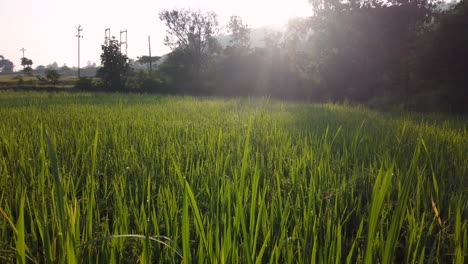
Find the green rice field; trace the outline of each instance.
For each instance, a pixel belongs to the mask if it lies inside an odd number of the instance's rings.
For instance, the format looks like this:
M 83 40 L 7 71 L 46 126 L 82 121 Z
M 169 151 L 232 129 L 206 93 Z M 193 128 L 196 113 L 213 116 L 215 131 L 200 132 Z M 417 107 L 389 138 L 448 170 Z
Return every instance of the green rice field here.
M 266 98 L 228 99 L 125 94 L 13 92 L 3 91 L 0 95 L 0 263 L 331 263 L 468 263 L 468 117 L 402 112 L 384 113 L 357 106 L 278 101 Z

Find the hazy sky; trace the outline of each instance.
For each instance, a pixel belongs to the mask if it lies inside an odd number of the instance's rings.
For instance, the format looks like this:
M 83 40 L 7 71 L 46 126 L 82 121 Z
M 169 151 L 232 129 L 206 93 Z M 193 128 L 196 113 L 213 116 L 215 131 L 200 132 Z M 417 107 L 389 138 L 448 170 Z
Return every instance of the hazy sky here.
M 82 0 L 78 1 L 64 0 L 0 0 L 0 13 L 2 20 L 0 27 L 0 53 L 15 64 L 15 70 L 20 70 L 21 47 L 26 49 L 25 56 L 33 60 L 33 68 L 55 62 L 61 67 L 64 63 L 71 67 L 77 65 L 77 41 L 75 28 L 79 23 L 83 27 L 81 43 L 81 67 L 86 66 L 88 61 L 100 64 L 101 45 L 104 40 L 104 32 L 105 28 L 111 28 L 111 34 L 118 39 L 120 30 L 128 29 L 128 57 L 135 58 L 148 53 L 147 35 L 151 35 L 152 55 L 161 55 L 170 51 L 162 42 L 166 30 L 163 23 L 158 17 L 158 13 L 164 9 L 185 8 L 200 9 L 204 11 L 215 11 L 219 16 L 220 22 L 223 26 L 232 14 L 240 15 L 251 27 L 258 27 L 285 23 L 289 18 L 299 16 L 306 16 L 311 14 L 311 7 L 306 0 L 162 0 Z

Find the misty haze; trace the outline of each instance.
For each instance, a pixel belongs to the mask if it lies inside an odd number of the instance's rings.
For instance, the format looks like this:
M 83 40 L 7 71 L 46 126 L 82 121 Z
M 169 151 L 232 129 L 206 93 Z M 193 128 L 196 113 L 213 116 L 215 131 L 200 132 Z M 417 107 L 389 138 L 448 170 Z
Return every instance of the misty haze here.
M 468 263 L 468 0 L 332 0 L 146 1 L 21 1 L 0 1 L 3 21 L 0 34 L 0 263 L 424 263 Z

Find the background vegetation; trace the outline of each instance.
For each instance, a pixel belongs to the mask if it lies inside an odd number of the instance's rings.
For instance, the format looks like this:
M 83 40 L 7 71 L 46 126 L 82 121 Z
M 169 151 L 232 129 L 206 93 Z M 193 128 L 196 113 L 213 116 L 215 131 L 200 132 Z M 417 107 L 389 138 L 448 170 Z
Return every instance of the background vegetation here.
M 312 17 L 292 20 L 283 31 L 266 33 L 263 46 L 252 46 L 250 42 L 251 30 L 239 17 L 233 16 L 225 28 L 229 37 L 227 43 L 220 43 L 216 33 L 220 30 L 215 14 L 182 9 L 161 12 L 160 18 L 168 27 L 166 43 L 174 51 L 162 59 L 156 75 L 175 93 L 234 96 L 270 96 L 276 98 L 306 99 L 314 101 L 356 102 L 383 107 L 401 105 L 411 110 L 466 112 L 468 103 L 468 85 L 466 70 L 468 66 L 468 31 L 468 0 L 450 4 L 441 1 L 421 0 L 400 0 L 386 1 L 372 0 L 332 1 L 310 0 L 314 13 Z

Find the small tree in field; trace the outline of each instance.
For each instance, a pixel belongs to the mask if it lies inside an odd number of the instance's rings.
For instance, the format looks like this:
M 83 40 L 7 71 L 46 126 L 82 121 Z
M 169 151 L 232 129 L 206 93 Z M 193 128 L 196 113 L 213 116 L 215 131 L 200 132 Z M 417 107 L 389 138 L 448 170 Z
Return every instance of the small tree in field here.
M 26 75 L 32 75 L 32 68 L 33 62 L 32 60 L 25 57 L 24 56 L 21 60 L 21 64 L 23 67 L 24 68 L 23 71 Z
M 121 53 L 119 44 L 117 40 L 113 37 L 109 42 L 101 46 L 102 48 L 101 61 L 102 67 L 98 71 L 97 76 L 102 78 L 103 83 L 103 87 L 108 90 L 123 90 L 125 87 L 125 82 L 130 72 L 130 67 L 127 56 Z
M 48 69 L 47 71 L 46 69 L 46 79 L 55 86 L 57 84 L 60 77 L 60 74 L 55 70 Z

